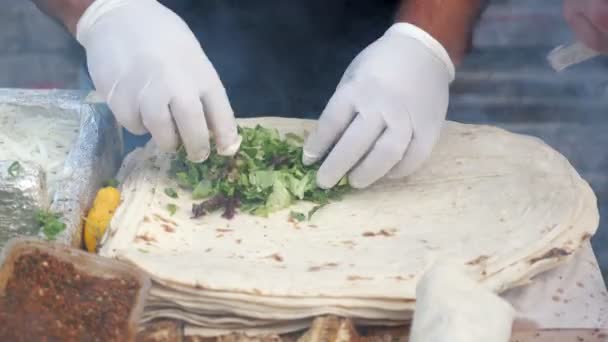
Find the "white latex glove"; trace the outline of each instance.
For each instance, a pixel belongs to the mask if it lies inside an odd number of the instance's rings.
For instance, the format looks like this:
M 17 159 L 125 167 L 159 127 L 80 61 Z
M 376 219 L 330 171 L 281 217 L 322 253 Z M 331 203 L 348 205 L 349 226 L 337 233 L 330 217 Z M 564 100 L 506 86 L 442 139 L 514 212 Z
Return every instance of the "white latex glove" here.
M 134 134 L 150 133 L 157 144 L 163 151 L 174 151 L 178 147 L 180 138 L 191 161 L 198 162 L 205 160 L 210 153 L 210 129 L 214 134 L 219 154 L 232 155 L 238 150 L 240 142 L 233 113 L 224 88 L 213 66 L 204 53 L 199 43 L 185 22 L 173 12 L 154 0 L 96 0 L 83 14 L 77 25 L 77 40 L 85 47 L 89 71 L 96 89 L 104 98 L 120 124 Z
M 441 262 L 436 264 L 427 271 L 418 283 L 416 291 L 416 306 L 412 326 L 410 332 L 410 342 L 506 342 L 510 340 L 515 311 L 510 304 L 494 293 L 467 276 L 461 266 L 454 263 Z
M 441 44 L 420 28 L 406 23 L 398 23 L 389 28 L 384 35 L 361 52 L 346 70 L 333 96 L 329 101 L 318 122 L 318 126 L 305 143 L 303 159 L 305 164 L 311 164 L 321 159 L 333 148 L 320 167 L 317 177 L 317 184 L 324 189 L 332 187 L 348 173 L 350 184 L 356 188 L 367 187 L 388 173 L 389 177 L 404 177 L 416 170 L 429 156 L 439 136 L 446 114 L 449 95 L 449 85 L 454 78 L 454 66 L 448 54 Z
M 564 14 L 565 18 L 575 33 L 578 39 L 588 47 L 596 51 L 604 53 L 608 53 L 608 0 L 564 0 Z

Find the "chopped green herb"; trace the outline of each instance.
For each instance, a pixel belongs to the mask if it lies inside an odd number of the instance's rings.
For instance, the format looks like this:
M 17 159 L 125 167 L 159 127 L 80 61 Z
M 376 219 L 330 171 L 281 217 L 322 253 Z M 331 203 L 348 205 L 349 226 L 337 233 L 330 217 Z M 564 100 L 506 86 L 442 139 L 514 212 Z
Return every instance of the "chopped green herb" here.
M 144 249 L 138 248 L 138 251 L 142 253 L 147 253 L 145 254 L 149 253 L 149 251 Z
M 7 170 L 9 175 L 12 177 L 16 177 L 22 172 L 23 168 L 21 164 L 17 161 L 13 161 L 15 162 L 11 163 Z
M 164 191 L 165 194 L 170 197 L 176 199 L 174 198 L 178 198 L 178 195 L 175 189 L 171 188 L 165 188 Z
M 167 209 L 169 212 L 172 217 L 175 213 L 176 213 L 178 208 L 177 205 L 170 203 L 171 204 L 167 204 Z
M 118 180 L 114 179 L 110 179 L 106 181 L 103 184 L 104 187 L 112 187 L 116 188 L 120 185 L 119 184 Z
M 307 219 L 310 220 L 311 220 L 312 216 L 320 209 L 326 204 L 321 204 L 323 205 L 318 205 L 314 207 L 308 212 Z
M 36 213 L 36 219 L 41 230 L 47 239 L 48 240 L 55 240 L 58 234 L 64 231 L 66 227 L 65 223 L 61 222 L 61 216 L 58 214 L 46 211 L 41 210 Z
M 252 128 L 239 127 L 242 142 L 239 150 L 235 156 L 231 157 L 220 156 L 212 146 L 212 152 L 208 159 L 201 163 L 190 162 L 183 147 L 179 149 L 172 162 L 169 174 L 182 188 L 191 190 L 193 200 L 207 199 L 206 201 L 193 207 L 193 217 L 199 217 L 208 212 L 223 209 L 225 217 L 230 218 L 237 207 L 244 212 L 264 217 L 271 213 L 288 207 L 297 200 L 311 201 L 319 205 L 326 205 L 332 200 L 337 200 L 351 189 L 345 177 L 334 188 L 326 190 L 316 186 L 316 173 L 320 164 L 305 166 L 302 162 L 302 150 L 303 138 L 294 134 L 286 134 L 283 140 L 276 129 L 265 128 L 258 125 Z
M 306 220 L 306 216 L 302 213 L 293 211 L 291 211 L 289 216 L 290 216 L 291 219 L 296 220 L 300 222 L 304 221 Z
M 192 198 L 196 200 L 203 199 L 208 197 L 213 194 L 213 185 L 211 181 L 207 180 L 202 180 L 194 189 L 192 193 Z

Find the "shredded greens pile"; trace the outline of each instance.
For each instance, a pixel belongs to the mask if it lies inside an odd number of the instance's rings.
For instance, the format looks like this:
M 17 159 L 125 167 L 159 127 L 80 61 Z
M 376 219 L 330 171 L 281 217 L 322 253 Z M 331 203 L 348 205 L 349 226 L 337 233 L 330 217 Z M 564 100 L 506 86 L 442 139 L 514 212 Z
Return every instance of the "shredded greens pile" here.
M 185 149 L 181 148 L 173 159 L 169 174 L 182 188 L 191 190 L 193 200 L 205 200 L 198 204 L 193 204 L 192 213 L 194 218 L 223 209 L 223 217 L 232 218 L 238 208 L 243 212 L 264 217 L 273 212 L 288 207 L 297 200 L 311 201 L 317 204 L 308 214 L 290 215 L 294 219 L 301 221 L 332 200 L 336 200 L 351 189 L 345 177 L 332 189 L 324 190 L 316 186 L 316 173 L 320 164 L 305 166 L 302 162 L 302 137 L 289 133 L 282 139 L 277 130 L 258 126 L 253 128 L 239 127 L 239 132 L 243 139 L 239 150 L 234 157 L 219 156 L 214 149 L 208 159 L 201 163 L 193 163 L 187 160 Z M 166 189 L 165 193 L 173 195 L 173 191 Z

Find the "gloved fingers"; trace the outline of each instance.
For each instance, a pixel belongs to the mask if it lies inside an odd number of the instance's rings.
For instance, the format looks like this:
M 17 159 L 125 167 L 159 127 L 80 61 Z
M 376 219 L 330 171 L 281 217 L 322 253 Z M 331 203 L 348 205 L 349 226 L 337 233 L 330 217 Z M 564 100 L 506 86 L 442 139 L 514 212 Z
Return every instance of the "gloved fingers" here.
M 354 108 L 352 104 L 352 97 L 350 89 L 348 85 L 338 89 L 328 102 L 317 123 L 317 127 L 313 131 L 306 140 L 303 150 L 303 164 L 308 165 L 313 164 L 322 158 L 336 142 L 344 132 L 352 121 L 355 116 Z
M 218 154 L 230 156 L 235 154 L 238 150 L 240 145 L 241 139 L 238 134 L 236 120 L 231 106 L 224 88 L 220 83 L 210 89 L 201 95 L 209 127 L 212 132 L 213 132 Z
M 356 168 L 349 173 L 349 182 L 352 187 L 362 189 L 374 183 L 388 173 L 403 157 L 408 147 L 412 133 L 411 126 L 408 125 L 402 129 L 398 130 L 387 128 L 374 145 L 372 149 Z
M 200 98 L 197 92 L 193 91 L 194 85 L 182 80 L 180 85 L 174 85 L 174 95 L 169 106 L 177 127 L 183 144 L 187 153 L 188 159 L 193 162 L 201 162 L 207 159 L 210 152 L 209 133 L 204 111 Z
M 174 152 L 177 148 L 179 144 L 179 138 L 175 124 L 169 108 L 169 104 L 171 100 L 169 88 L 165 82 L 161 81 L 152 81 L 145 87 L 140 96 L 140 110 L 143 123 L 152 136 L 153 139 L 161 150 L 167 152 Z
M 135 72 L 133 72 L 121 79 L 111 88 L 107 99 L 107 103 L 109 107 L 114 114 L 118 122 L 131 133 L 137 135 L 142 135 L 148 133 L 143 123 L 139 110 L 139 106 L 137 98 L 140 90 L 145 84 L 145 80 L 139 78 Z
M 346 130 L 338 142 L 324 161 L 317 173 L 317 183 L 319 187 L 326 189 L 330 188 L 337 184 L 365 155 L 372 147 L 385 128 L 385 123 L 380 115 L 373 115 L 368 117 L 358 114 Z
M 433 149 L 437 134 L 428 132 L 423 136 L 417 136 L 415 132 L 414 132 L 411 140 L 403 158 L 387 175 L 390 178 L 394 179 L 408 176 L 418 169 L 429 157 Z

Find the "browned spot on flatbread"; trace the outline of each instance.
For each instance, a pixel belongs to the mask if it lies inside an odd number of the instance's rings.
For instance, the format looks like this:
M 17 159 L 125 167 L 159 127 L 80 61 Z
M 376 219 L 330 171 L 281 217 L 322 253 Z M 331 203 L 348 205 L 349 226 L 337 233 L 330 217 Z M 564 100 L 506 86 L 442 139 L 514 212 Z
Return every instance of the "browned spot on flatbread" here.
M 480 256 L 466 263 L 468 265 L 474 266 L 479 264 L 483 263 L 489 259 L 489 256 L 484 255 L 480 255 Z
M 153 237 L 151 236 L 147 233 L 146 233 L 142 235 L 137 235 L 135 238 L 136 241 L 143 241 L 147 243 L 150 243 L 158 241 Z
M 234 243 L 241 244 L 242 240 L 243 239 L 238 239 L 234 241 L 236 242 Z
M 588 233 L 585 233 L 581 238 L 581 242 L 584 242 L 591 239 L 592 235 Z
M 562 294 L 564 293 L 564 290 L 562 288 L 558 288 L 557 291 L 557 293 Z
M 252 291 L 253 293 L 257 295 L 261 295 L 263 293 L 258 289 L 254 288 Z
M 167 224 L 163 224 L 161 225 L 165 231 L 166 232 L 171 233 L 175 232 L 175 228 Z
M 220 228 L 216 229 L 216 232 L 221 233 L 229 233 L 233 231 L 232 229 L 227 229 Z
M 143 222 L 144 222 L 146 223 L 151 221 L 149 217 L 148 216 L 144 216 L 143 218 Z
M 283 257 L 278 254 L 279 253 L 276 253 L 272 254 L 266 257 L 266 258 L 270 258 L 273 259 L 278 262 L 282 262 L 283 261 Z
M 371 277 L 367 277 L 355 275 L 351 275 L 347 277 L 348 282 L 349 281 L 353 281 L 368 280 L 373 280 L 373 278 Z
M 381 229 L 380 231 L 376 232 L 367 231 L 362 234 L 365 237 L 375 237 L 380 236 L 389 237 L 394 236 L 394 235 L 397 231 L 396 229 L 392 228 L 390 229 Z
M 154 217 L 158 220 L 164 223 L 170 224 L 174 226 L 177 226 L 177 224 L 176 222 L 169 219 L 163 217 L 157 214 L 153 214 Z
M 332 262 L 328 262 L 330 263 L 326 263 L 319 266 L 313 266 L 308 269 L 308 272 L 315 272 L 319 271 L 323 269 L 333 268 L 339 266 L 339 264 Z
M 558 296 L 554 296 L 556 295 L 552 296 L 552 300 L 556 302 L 558 302 L 562 299 Z
M 533 258 L 530 260 L 530 264 L 533 264 L 543 260 L 548 259 L 558 258 L 570 255 L 572 253 L 561 248 L 553 248 L 541 256 L 539 257 Z
M 205 253 L 208 253 L 212 251 L 212 248 L 207 248 L 205 251 Z
M 348 246 L 352 246 L 356 245 L 355 242 L 348 240 L 344 241 L 341 242 L 341 243 Z

